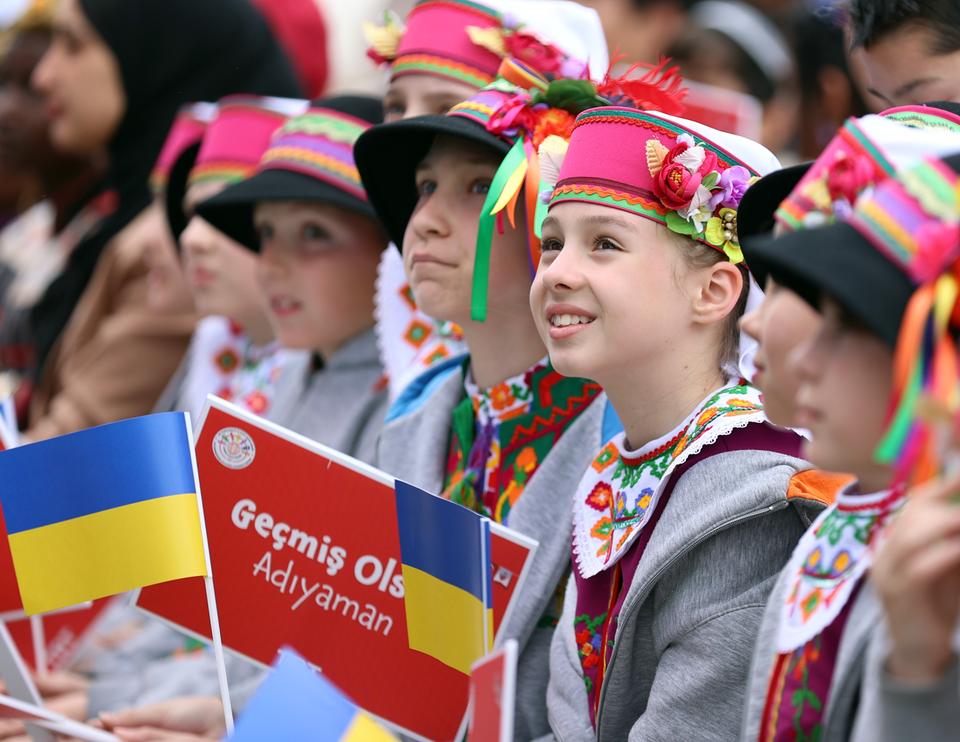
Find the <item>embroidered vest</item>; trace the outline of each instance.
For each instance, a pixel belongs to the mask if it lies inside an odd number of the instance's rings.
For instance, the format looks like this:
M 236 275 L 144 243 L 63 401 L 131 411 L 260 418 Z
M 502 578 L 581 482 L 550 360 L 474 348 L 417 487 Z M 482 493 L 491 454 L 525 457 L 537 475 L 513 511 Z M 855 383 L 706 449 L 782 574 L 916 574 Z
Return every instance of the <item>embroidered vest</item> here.
M 780 613 L 780 621 L 776 639 L 778 652 L 768 685 L 759 738 L 763 742 L 813 742 L 821 737 L 845 624 L 872 559 L 873 550 L 885 526 L 904 502 L 904 494 L 900 491 L 863 495 L 854 494 L 849 486 L 838 495 L 836 503 L 823 512 L 800 540 L 786 568 L 791 577 Z
M 581 379 L 561 376 L 544 360 L 525 372 L 489 389 L 481 390 L 467 376 L 467 360 L 465 370 L 467 395 L 453 411 L 452 429 L 442 496 L 468 507 L 501 523 L 507 524 L 510 511 L 539 467 L 566 430 L 602 391 L 598 384 Z

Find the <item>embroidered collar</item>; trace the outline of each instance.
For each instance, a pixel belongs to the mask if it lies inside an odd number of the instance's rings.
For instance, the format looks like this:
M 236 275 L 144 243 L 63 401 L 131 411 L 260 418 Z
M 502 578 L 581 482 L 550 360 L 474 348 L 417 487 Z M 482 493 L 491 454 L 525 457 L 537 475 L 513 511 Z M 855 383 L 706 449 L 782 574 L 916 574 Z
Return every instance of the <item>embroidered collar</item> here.
M 856 494 L 855 485 L 851 485 L 838 495 L 836 502 L 822 513 L 800 539 L 786 568 L 790 580 L 781 609 L 777 641 L 779 653 L 791 652 L 817 636 L 837 618 L 850 598 L 860 579 L 869 568 L 877 541 L 890 517 L 897 512 L 905 500 L 903 490 L 887 491 L 865 495 Z
M 472 403 L 478 426 L 484 426 L 491 422 L 499 424 L 530 412 L 534 397 L 534 392 L 531 385 L 533 377 L 548 366 L 548 360 L 544 358 L 526 371 L 492 387 L 483 389 L 476 385 L 469 370 L 465 375 L 464 386 Z
M 723 436 L 750 423 L 765 421 L 759 390 L 742 381 L 730 384 L 707 397 L 687 419 L 671 432 L 636 451 L 626 450 L 624 433 L 619 434 L 601 450 L 580 482 L 574 505 L 573 553 L 580 575 L 587 579 L 612 566 L 625 554 L 650 518 L 673 470 L 693 455 Z

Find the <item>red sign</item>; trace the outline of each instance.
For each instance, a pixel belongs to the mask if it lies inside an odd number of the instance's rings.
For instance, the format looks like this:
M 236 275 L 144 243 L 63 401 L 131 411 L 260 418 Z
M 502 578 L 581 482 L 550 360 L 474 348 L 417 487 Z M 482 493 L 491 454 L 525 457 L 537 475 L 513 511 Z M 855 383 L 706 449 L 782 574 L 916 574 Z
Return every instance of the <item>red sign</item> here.
M 467 742 L 512 742 L 513 732 L 516 686 L 517 643 L 511 639 L 499 650 L 478 661 L 473 667 L 470 680 L 469 707 L 469 728 Z
M 90 635 L 116 598 L 108 598 L 95 601 L 86 607 L 74 608 L 43 615 L 42 620 L 43 632 L 47 655 L 47 672 L 53 672 L 68 669 Z M 23 659 L 31 669 L 36 669 L 33 639 L 29 617 L 23 619 L 7 621 L 6 625 Z
M 282 645 L 292 646 L 362 708 L 409 733 L 431 740 L 454 740 L 462 723 L 468 698 L 468 677 L 427 655 L 408 648 L 393 478 L 220 401 L 211 404 L 195 443 L 204 514 L 224 646 L 259 663 L 270 664 Z M 142 589 L 136 605 L 202 637 L 211 636 L 202 580 L 193 578 Z M 533 552 L 522 538 L 507 539 L 499 528 L 492 560 L 501 568 L 500 613 L 501 619 Z

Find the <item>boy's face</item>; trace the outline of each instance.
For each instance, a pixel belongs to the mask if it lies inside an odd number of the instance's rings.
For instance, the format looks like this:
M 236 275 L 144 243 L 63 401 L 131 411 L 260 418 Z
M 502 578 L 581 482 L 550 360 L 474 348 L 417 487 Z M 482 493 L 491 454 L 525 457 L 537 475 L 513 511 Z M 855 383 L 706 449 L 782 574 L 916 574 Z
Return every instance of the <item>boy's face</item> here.
M 366 216 L 326 204 L 287 202 L 266 202 L 257 204 L 254 217 L 261 243 L 258 277 L 261 289 L 268 306 L 271 322 L 282 346 L 317 351 L 327 358 L 347 341 L 373 324 L 374 287 L 379 259 L 386 240 L 379 225 Z
M 440 77 L 422 74 L 412 74 L 399 77 L 392 81 L 384 100 L 385 123 L 420 116 L 433 114 L 440 115 L 445 113 L 456 104 L 472 96 L 478 90 L 469 85 Z
M 254 253 L 231 239 L 200 217 L 193 215 L 180 238 L 184 268 L 197 311 L 202 316 L 219 315 L 241 323 L 253 313 L 262 313 L 264 309 L 256 281 L 257 258 Z M 196 204 L 214 196 L 226 187 L 226 181 L 212 182 L 190 185 L 184 199 L 185 214 L 191 215 Z
M 763 302 L 757 309 L 743 316 L 740 322 L 741 330 L 759 343 L 754 361 L 756 368 L 753 383 L 762 391 L 766 414 L 773 423 L 786 427 L 797 426 L 796 396 L 800 380 L 793 365 L 787 361 L 795 350 L 816 333 L 821 323 L 821 316 L 793 291 L 777 285 L 772 278 L 768 278 Z
M 417 168 L 416 178 L 419 200 L 406 230 L 403 248 L 404 267 L 418 307 L 431 317 L 464 325 L 469 324 L 477 235 L 481 210 L 500 162 L 499 157 L 484 147 L 454 138 L 438 137 L 425 158 Z M 515 230 L 504 217 L 504 234 L 499 234 L 495 229 L 491 248 L 488 301 L 488 321 L 516 318 L 519 313 L 529 314 L 528 298 L 530 283 L 530 274 L 524 210 L 518 203 Z
M 542 256 L 529 298 L 536 325 L 556 369 L 564 375 L 590 378 L 604 384 L 637 372 L 654 357 L 670 353 L 679 339 L 689 333 L 693 324 L 689 291 L 696 290 L 686 282 L 691 275 L 666 229 L 640 216 L 594 204 L 571 202 L 555 205 L 543 225 Z
M 921 25 L 909 24 L 886 35 L 862 53 L 868 81 L 868 90 L 880 99 L 885 106 L 896 106 L 934 101 L 949 101 L 960 102 L 960 50 L 944 54 L 934 53 L 935 39 L 933 32 Z
M 795 360 L 800 382 L 796 400 L 797 408 L 796 424 L 809 430 L 813 438 L 805 446 L 805 457 L 818 467 L 829 471 L 853 473 L 860 481 L 861 489 L 866 492 L 881 490 L 889 485 L 892 468 L 875 463 L 873 454 L 885 430 L 886 414 L 891 393 L 893 354 L 890 348 L 875 335 L 844 319 L 844 311 L 832 300 L 824 299 L 822 306 L 823 320 L 819 330 L 798 348 Z

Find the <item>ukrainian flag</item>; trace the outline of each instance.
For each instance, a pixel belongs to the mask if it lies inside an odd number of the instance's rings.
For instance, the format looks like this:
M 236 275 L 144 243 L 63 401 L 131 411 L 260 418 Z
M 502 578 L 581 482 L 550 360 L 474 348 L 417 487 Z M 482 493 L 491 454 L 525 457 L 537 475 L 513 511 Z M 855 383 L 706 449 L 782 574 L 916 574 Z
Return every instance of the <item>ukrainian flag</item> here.
M 405 597 L 405 609 L 409 646 L 469 675 L 473 663 L 488 652 L 492 644 L 492 619 L 489 521 L 467 508 L 427 493 L 397 479 L 395 486 Z
M 0 498 L 24 609 L 29 614 L 42 613 L 151 584 L 207 574 L 206 560 L 187 419 L 183 413 L 162 413 L 115 423 L 0 452 Z

